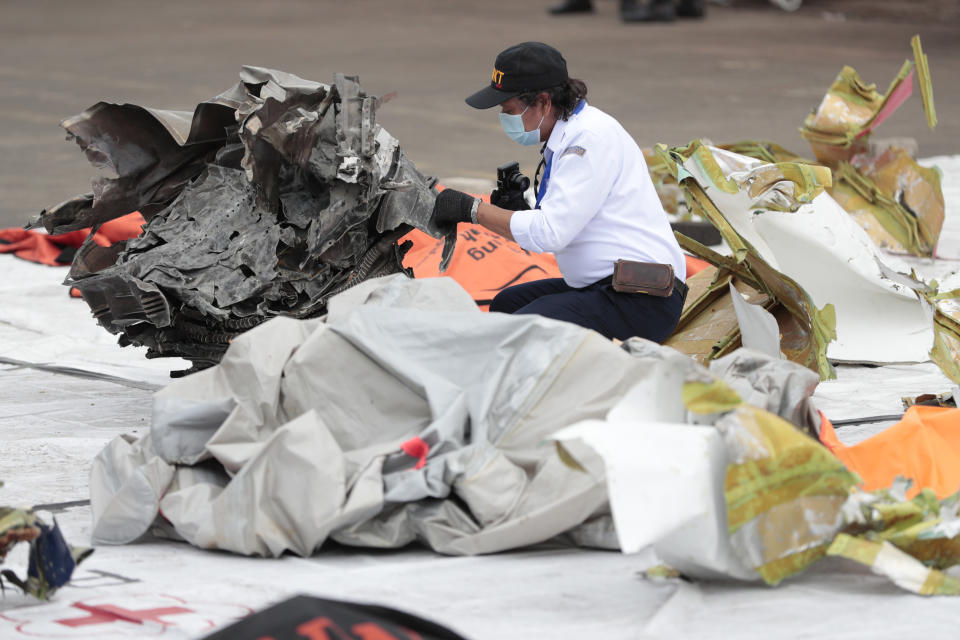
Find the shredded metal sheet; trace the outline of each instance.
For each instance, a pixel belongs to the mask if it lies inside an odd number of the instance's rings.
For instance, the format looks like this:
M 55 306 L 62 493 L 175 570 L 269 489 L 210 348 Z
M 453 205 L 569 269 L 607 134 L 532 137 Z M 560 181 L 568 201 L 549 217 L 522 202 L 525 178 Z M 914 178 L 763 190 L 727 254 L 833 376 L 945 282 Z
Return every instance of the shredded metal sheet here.
M 94 225 L 139 209 L 148 221 L 140 238 L 103 248 L 88 239 L 78 252 L 66 284 L 77 287 L 102 326 L 120 336 L 120 344 L 146 345 L 149 357 L 180 356 L 192 361 L 196 370 L 218 362 L 232 338 L 273 316 L 312 317 L 324 314 L 328 297 L 369 278 L 401 271 L 402 248 L 395 241 L 415 226 L 439 238 L 429 221 L 435 195 L 434 180 L 420 174 L 403 153 L 396 139 L 375 123 L 378 99 L 365 94 L 355 78 L 337 74 L 329 86 L 270 69 L 243 67 L 237 86 L 197 106 L 193 113 L 153 110 L 131 105 L 98 104 L 62 123 L 94 165 L 112 170 L 117 177 L 96 177 L 92 191 L 42 213 L 39 220 L 52 234 Z M 455 237 L 452 233 L 444 248 L 443 268 L 451 255 Z

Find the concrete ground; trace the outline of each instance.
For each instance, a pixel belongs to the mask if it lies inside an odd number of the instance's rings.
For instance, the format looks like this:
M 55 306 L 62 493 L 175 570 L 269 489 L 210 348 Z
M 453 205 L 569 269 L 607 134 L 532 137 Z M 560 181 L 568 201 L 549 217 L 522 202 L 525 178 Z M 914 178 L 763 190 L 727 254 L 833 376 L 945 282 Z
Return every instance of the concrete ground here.
M 85 190 L 94 171 L 72 143 L 65 143 L 57 122 L 101 100 L 184 110 L 234 84 L 241 63 L 274 67 L 326 82 L 335 71 L 359 75 L 369 93 L 399 95 L 385 106 L 379 118 L 423 171 L 442 177 L 492 178 L 496 164 L 516 158 L 529 173 L 535 166 L 537 150 L 519 147 L 502 135 L 495 111 L 477 112 L 464 105 L 463 97 L 486 84 L 497 51 L 522 40 L 544 40 L 558 47 L 566 56 L 571 74 L 588 82 L 591 103 L 615 115 L 642 145 L 683 144 L 701 136 L 720 142 L 750 137 L 772 139 L 802 154 L 809 151 L 796 129 L 846 63 L 883 90 L 910 53 L 909 36 L 919 32 L 930 61 L 940 124 L 935 132 L 927 130 L 918 93 L 882 127 L 880 136 L 914 136 L 923 156 L 960 153 L 960 27 L 953 13 L 904 9 L 925 3 L 878 1 L 874 5 L 899 10 L 870 12 L 866 2 L 851 3 L 859 10 L 845 15 L 843 1 L 808 0 L 799 12 L 787 14 L 760 0 L 733 0 L 728 7 L 711 5 L 706 20 L 653 25 L 621 24 L 615 0 L 597 0 L 594 15 L 549 17 L 544 10 L 553 0 L 459 2 L 436 0 L 328 2 L 284 0 L 268 2 L 205 0 L 55 2 L 51 0 L 3 0 L 0 35 L 0 227 L 22 224 L 42 208 Z M 948 9 L 951 0 L 927 0 Z

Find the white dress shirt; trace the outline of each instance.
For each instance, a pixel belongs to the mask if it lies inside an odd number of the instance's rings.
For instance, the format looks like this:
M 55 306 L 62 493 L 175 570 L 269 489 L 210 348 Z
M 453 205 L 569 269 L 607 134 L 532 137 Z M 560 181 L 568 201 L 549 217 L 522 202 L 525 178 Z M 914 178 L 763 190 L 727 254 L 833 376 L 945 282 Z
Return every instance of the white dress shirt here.
M 549 179 L 538 208 L 514 213 L 510 221 L 510 230 L 516 242 L 524 249 L 538 253 L 553 252 L 564 280 L 572 287 L 583 287 L 612 275 L 615 261 L 619 259 L 671 264 L 677 277 L 682 281 L 686 279 L 685 259 L 672 231 L 651 179 L 641 150 L 633 139 L 614 118 L 596 108 L 586 105 L 566 121 L 558 119 L 547 142 L 544 155 L 550 166 Z

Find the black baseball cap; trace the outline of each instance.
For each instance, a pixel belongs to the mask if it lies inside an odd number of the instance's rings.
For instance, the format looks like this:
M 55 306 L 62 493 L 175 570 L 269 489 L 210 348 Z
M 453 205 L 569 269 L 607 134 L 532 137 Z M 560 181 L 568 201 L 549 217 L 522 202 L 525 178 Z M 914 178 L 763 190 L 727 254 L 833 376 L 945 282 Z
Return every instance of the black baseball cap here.
M 524 92 L 551 88 L 562 84 L 568 80 L 566 61 L 558 50 L 542 42 L 525 42 L 513 46 L 500 53 L 496 58 L 490 84 L 486 87 L 466 98 L 466 104 L 478 109 L 486 109 L 500 104 L 510 98 Z

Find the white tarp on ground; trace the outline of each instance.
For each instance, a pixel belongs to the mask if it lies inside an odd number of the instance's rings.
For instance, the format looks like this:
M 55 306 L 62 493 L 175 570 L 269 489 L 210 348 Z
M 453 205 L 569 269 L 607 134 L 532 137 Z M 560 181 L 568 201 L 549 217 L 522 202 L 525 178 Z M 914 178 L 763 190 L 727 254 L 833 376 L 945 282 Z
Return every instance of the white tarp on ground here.
M 310 558 L 260 559 L 202 551 L 187 545 L 148 538 L 135 545 L 100 547 L 51 603 L 38 603 L 8 592 L 0 602 L 0 637 L 22 638 L 196 638 L 218 625 L 296 593 L 381 603 L 431 617 L 473 638 L 548 637 L 658 638 L 671 637 L 728 638 L 733 628 L 740 638 L 797 637 L 901 638 L 916 635 L 931 639 L 955 637 L 956 601 L 942 598 L 926 599 L 906 594 L 883 578 L 841 560 L 827 560 L 775 589 L 749 584 L 656 582 L 639 579 L 638 572 L 651 564 L 651 558 L 585 550 L 538 550 L 472 558 L 449 558 L 419 549 L 381 552 L 332 548 Z M 89 544 L 91 533 L 86 461 L 119 433 L 143 434 L 149 427 L 150 399 L 146 390 L 0 364 L 0 433 L 4 434 L 0 468 L 2 502 L 26 505 L 50 503 L 70 543 Z M 67 298 L 62 271 L 0 256 L 0 356 L 15 352 L 20 359 L 56 365 L 66 359 L 72 366 L 120 375 L 131 381 L 165 382 L 166 370 L 185 368 L 183 362 L 146 361 L 137 350 L 117 348 L 112 338 L 97 326 L 82 303 Z M 820 383 L 814 399 L 829 417 L 849 418 L 895 412 L 903 395 L 949 391 L 954 385 L 929 364 L 874 368 L 841 364 L 839 380 Z M 960 258 L 960 155 L 930 160 L 943 168 L 947 215 L 938 255 Z M 184 611 L 141 621 L 108 617 L 95 624 L 89 608 L 100 603 L 146 612 L 173 605 Z M 956 261 L 905 259 L 927 279 L 955 269 Z M 839 437 L 849 445 L 876 432 L 878 425 L 838 428 Z M 26 560 L 16 549 L 6 564 L 19 568 Z M 82 618 L 92 624 L 67 627 L 62 621 Z
M 84 303 L 69 296 L 67 287 L 60 285 L 67 274 L 67 269 L 38 265 L 3 254 L 0 272 L 0 358 L 54 367 L 76 369 L 95 374 L 118 376 L 132 383 L 138 383 L 147 388 L 157 388 L 168 383 L 170 370 L 189 368 L 190 363 L 181 359 L 147 360 L 144 356 L 146 348 L 118 348 L 116 338 L 96 323 L 88 309 L 78 309 Z

